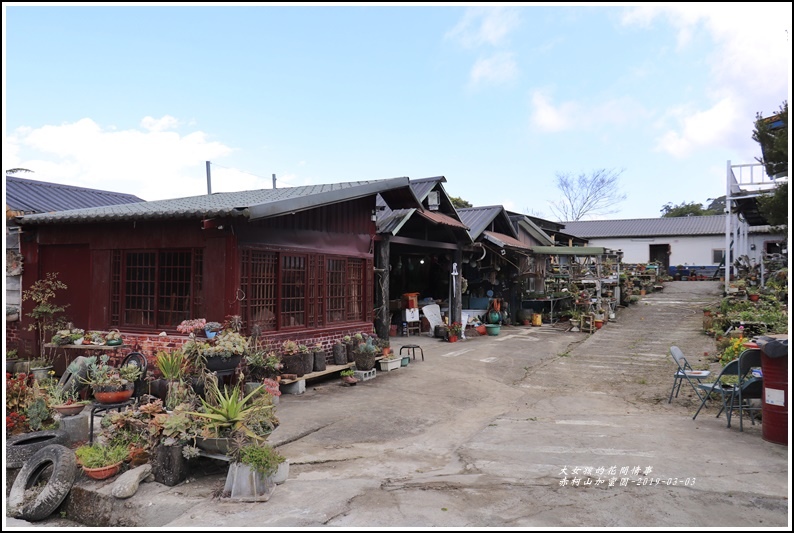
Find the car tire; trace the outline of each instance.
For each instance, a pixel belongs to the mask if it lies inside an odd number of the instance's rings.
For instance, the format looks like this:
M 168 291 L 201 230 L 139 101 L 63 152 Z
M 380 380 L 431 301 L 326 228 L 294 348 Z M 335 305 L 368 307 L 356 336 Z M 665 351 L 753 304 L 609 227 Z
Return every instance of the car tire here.
M 64 445 L 52 444 L 38 450 L 24 465 L 17 476 L 11 488 L 8 499 L 8 511 L 11 516 L 33 522 L 43 520 L 51 515 L 61 505 L 73 486 L 78 470 L 75 453 Z M 40 482 L 43 474 L 51 469 L 49 477 L 43 489 L 37 492 L 35 498 L 26 497 L 27 490 Z
M 62 430 L 45 430 L 43 431 L 31 432 L 13 436 L 7 439 L 6 446 L 6 468 L 22 468 L 27 460 L 44 447 L 55 444 L 62 445 L 67 444 L 69 440 L 68 434 Z

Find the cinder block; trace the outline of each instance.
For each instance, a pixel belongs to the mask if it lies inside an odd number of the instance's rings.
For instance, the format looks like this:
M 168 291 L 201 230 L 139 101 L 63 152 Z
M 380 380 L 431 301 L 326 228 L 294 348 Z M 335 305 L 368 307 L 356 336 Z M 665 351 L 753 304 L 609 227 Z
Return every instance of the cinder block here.
M 362 371 L 356 370 L 353 375 L 360 381 L 364 381 L 372 379 L 376 376 L 376 369 L 372 369 L 367 371 Z
M 282 394 L 290 394 L 297 395 L 305 393 L 305 380 L 302 379 L 293 383 L 285 384 L 281 384 L 280 387 Z

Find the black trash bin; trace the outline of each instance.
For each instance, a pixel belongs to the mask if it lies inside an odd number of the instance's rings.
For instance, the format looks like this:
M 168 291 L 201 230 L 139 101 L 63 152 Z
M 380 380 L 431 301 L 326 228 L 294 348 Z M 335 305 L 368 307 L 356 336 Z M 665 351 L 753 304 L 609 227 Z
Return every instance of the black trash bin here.
M 761 351 L 761 357 L 763 380 L 762 411 L 762 438 L 767 441 L 788 446 L 788 357 L 788 336 L 760 336 L 755 341 Z

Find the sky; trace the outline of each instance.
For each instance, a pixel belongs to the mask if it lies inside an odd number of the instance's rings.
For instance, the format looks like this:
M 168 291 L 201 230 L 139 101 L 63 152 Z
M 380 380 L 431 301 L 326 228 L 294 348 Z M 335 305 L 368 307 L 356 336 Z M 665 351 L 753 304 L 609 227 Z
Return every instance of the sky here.
M 725 194 L 727 164 L 755 163 L 762 154 L 752 135 L 756 114 L 773 115 L 791 95 L 791 3 L 590 4 L 331 4 L 197 3 L 23 4 L 3 2 L 3 167 L 30 169 L 20 177 L 133 194 L 147 201 L 207 194 L 206 161 L 210 161 L 212 192 L 271 188 L 275 174 L 278 187 L 407 177 L 417 179 L 444 175 L 446 192 L 478 206 L 502 205 L 508 210 L 556 220 L 551 204 L 561 199 L 555 177 L 588 175 L 602 168 L 619 177 L 615 193 L 627 196 L 610 211 L 586 218 L 620 219 L 660 217 L 664 204 L 703 203 Z

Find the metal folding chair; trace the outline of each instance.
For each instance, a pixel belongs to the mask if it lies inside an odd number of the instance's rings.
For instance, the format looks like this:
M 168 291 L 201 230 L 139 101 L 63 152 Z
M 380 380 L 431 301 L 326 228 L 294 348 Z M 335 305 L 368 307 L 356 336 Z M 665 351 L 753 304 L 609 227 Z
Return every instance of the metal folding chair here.
M 752 407 L 745 403 L 751 399 L 761 399 L 763 392 L 763 382 L 762 378 L 754 377 L 751 372 L 753 368 L 761 367 L 761 353 L 760 349 L 747 349 L 740 354 L 738 361 L 739 380 L 734 392 L 728 405 L 727 415 L 729 428 L 734 408 L 738 408 L 740 420 L 740 431 L 743 431 L 743 416 L 744 412 L 750 412 L 751 422 L 754 426 L 754 418 L 753 411 L 760 411 L 762 406 Z
M 705 393 L 700 406 L 693 417 L 693 421 L 696 418 L 703 407 L 713 393 L 720 395 L 722 402 L 721 408 L 715 417 L 717 417 L 728 408 L 728 401 L 733 401 L 733 394 L 737 388 L 733 385 L 722 381 L 724 377 L 733 376 L 738 376 L 739 370 L 739 360 L 737 359 L 727 364 L 722 370 L 714 382 L 708 383 L 700 383 L 696 386 Z
M 680 349 L 676 346 L 671 346 L 670 351 L 671 355 L 676 363 L 678 367 L 674 375 L 674 380 L 668 403 L 671 403 L 674 392 L 677 399 L 682 382 L 685 380 L 690 384 L 700 400 L 704 401 L 696 385 L 701 385 L 701 380 L 710 376 L 710 371 L 695 371 L 688 362 Z

